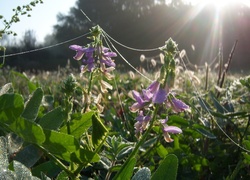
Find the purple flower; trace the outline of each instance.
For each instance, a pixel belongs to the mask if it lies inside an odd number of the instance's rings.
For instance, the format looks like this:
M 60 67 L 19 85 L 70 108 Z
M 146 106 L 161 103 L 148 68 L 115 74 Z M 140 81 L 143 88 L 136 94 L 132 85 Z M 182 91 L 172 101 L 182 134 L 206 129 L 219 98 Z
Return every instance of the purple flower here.
M 109 49 L 105 47 L 93 48 L 95 47 L 84 47 L 77 45 L 71 45 L 69 48 L 76 51 L 76 55 L 73 58 L 77 60 L 79 60 L 83 58 L 84 55 L 85 57 L 85 59 L 83 59 L 83 64 L 87 66 L 88 71 L 93 71 L 95 67 L 95 57 L 101 58 L 99 60 L 100 64 L 104 64 L 110 67 L 115 67 L 115 65 L 114 61 L 110 58 L 118 56 L 117 55 L 117 54 L 113 52 L 109 52 Z M 94 58 L 94 53 L 96 50 L 96 55 Z M 84 70 L 87 68 L 82 68 L 80 69 Z
M 172 107 L 174 111 L 178 113 L 178 112 L 182 112 L 182 111 L 190 109 L 189 108 L 189 106 L 185 104 L 185 103 L 178 99 L 174 97 L 170 100 L 170 102 Z
M 130 108 L 131 111 L 134 112 L 138 111 L 138 110 L 143 108 L 147 103 L 149 101 L 146 101 L 142 98 L 144 97 L 140 95 L 140 93 L 134 90 L 132 92 L 133 96 L 137 102 L 134 103 Z
M 93 53 L 95 50 L 95 48 L 91 47 L 86 48 L 78 45 L 71 45 L 69 48 L 76 51 L 76 55 L 73 58 L 77 60 L 78 60 L 82 59 L 85 54 L 86 59 L 83 59 L 83 62 L 86 66 L 87 64 L 87 67 L 89 71 L 93 71 L 94 67 L 95 69 L 95 65 L 94 63 L 95 61 L 93 57 Z M 80 68 L 83 69 L 85 68 Z
M 108 53 L 104 53 L 101 60 L 99 61 L 102 63 L 106 64 L 108 66 L 115 67 L 116 65 L 112 59 L 110 58 L 112 57 L 116 57 L 117 56 L 116 53 L 112 52 L 106 52 Z
M 147 128 L 148 124 L 151 119 L 151 116 L 146 115 L 146 116 L 143 115 L 143 111 L 140 111 L 138 117 L 136 119 L 137 121 L 134 126 L 135 126 L 135 129 L 136 133 L 140 133 L 139 132 L 141 133 Z
M 76 45 L 72 45 L 70 46 L 69 47 L 69 48 L 76 51 L 76 55 L 73 57 L 75 60 L 79 60 L 83 57 L 84 53 L 86 53 L 87 48 L 83 48 L 82 46 Z
M 93 57 L 89 56 L 87 60 L 83 59 L 83 62 L 86 66 L 87 64 L 88 70 L 89 71 L 93 71 L 93 70 L 95 67 L 94 61 L 95 62 Z
M 158 91 L 160 86 L 160 83 L 157 81 L 153 81 L 155 82 L 151 83 L 147 89 L 143 89 L 141 94 L 138 92 L 133 90 L 132 92 L 133 96 L 137 102 L 134 103 L 130 108 L 131 111 L 134 112 L 135 112 L 141 109 L 150 103 L 155 95 Z
M 118 55 L 114 52 L 109 52 L 109 48 L 104 47 L 100 47 L 99 50 L 99 54 L 101 54 L 101 56 L 100 63 L 104 63 L 106 65 L 111 67 L 115 67 L 116 66 L 114 62 L 114 61 L 110 58 L 115 57 Z
M 168 121 L 168 118 L 165 119 L 160 121 L 163 127 L 163 135 L 166 142 L 173 142 L 173 140 L 170 136 L 169 133 L 175 134 L 179 134 L 182 133 L 182 130 L 179 128 L 175 126 L 169 126 L 165 123 Z
M 154 96 L 152 100 L 153 103 L 158 103 L 158 104 L 162 103 L 166 100 L 167 96 L 167 94 L 165 90 L 163 89 L 159 89 L 154 95 Z

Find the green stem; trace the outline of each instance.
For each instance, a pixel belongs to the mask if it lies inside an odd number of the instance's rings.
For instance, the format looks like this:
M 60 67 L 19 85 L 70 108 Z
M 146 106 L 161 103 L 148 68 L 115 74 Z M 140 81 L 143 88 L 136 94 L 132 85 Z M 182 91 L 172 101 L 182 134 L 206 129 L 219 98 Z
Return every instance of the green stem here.
M 75 179 L 76 176 L 75 176 L 73 172 L 70 171 L 67 167 L 68 166 L 66 166 L 58 159 L 53 155 L 50 153 L 45 149 L 41 146 L 37 145 L 36 146 L 44 152 L 53 162 L 68 174 L 68 175 L 71 179 Z
M 89 82 L 88 86 L 87 97 L 85 98 L 89 98 L 90 93 L 92 88 L 93 74 L 93 72 L 91 72 L 89 78 Z M 84 114 L 85 113 L 89 105 L 88 102 L 85 102 L 84 112 L 83 110 Z
M 148 160 L 147 156 L 149 155 L 150 157 L 150 152 L 151 154 L 152 150 L 157 148 L 160 144 L 159 141 L 160 143 L 160 139 L 163 137 L 160 135 L 158 135 L 156 142 L 152 145 L 154 146 L 152 146 L 146 150 L 146 152 L 142 155 L 138 161 L 142 164 L 144 161 L 142 160 Z
M 241 144 L 243 139 L 246 135 L 247 131 L 250 124 L 250 116 L 248 116 L 248 120 L 247 125 L 244 132 L 242 137 L 240 139 Z
M 101 143 L 96 149 L 94 152 L 94 154 L 98 154 L 101 149 L 101 148 L 105 142 L 108 135 L 108 134 L 107 132 Z M 79 164 L 79 166 L 74 170 L 74 174 L 79 174 L 85 165 L 86 166 L 88 163 L 89 162 L 83 164 Z M 87 131 L 86 134 L 88 137 Z
M 137 153 L 141 145 L 144 143 L 152 128 L 155 120 L 156 120 L 156 116 L 159 108 L 159 105 L 156 105 L 153 115 L 153 117 L 149 127 L 145 132 L 141 138 L 136 145 L 134 149 L 131 153 L 128 158 L 123 165 L 116 175 L 115 175 L 114 179 L 116 179 L 124 169 L 130 161 Z
M 71 134 L 70 125 L 71 115 L 70 117 L 72 109 L 72 105 L 71 102 L 70 97 L 67 97 L 66 104 L 66 122 L 67 130 L 67 134 Z
M 110 167 L 106 175 L 105 180 L 109 180 L 112 173 L 111 169 Z M 115 166 L 116 161 L 114 161 L 116 160 L 112 161 L 111 167 Z

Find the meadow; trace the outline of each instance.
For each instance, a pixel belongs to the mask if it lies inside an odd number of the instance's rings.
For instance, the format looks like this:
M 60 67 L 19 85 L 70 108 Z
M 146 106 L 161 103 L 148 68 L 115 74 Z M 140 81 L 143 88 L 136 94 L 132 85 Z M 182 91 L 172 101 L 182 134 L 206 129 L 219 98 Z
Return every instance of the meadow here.
M 39 71 L 35 74 L 28 72 L 19 72 L 7 67 L 1 67 L 0 72 L 0 141 L 0 175 L 1 179 L 117 179 L 218 179 L 246 179 L 250 177 L 249 167 L 250 163 L 250 145 L 249 134 L 250 116 L 249 112 L 250 102 L 250 76 L 242 74 L 232 74 L 229 67 L 231 59 L 223 63 L 219 57 L 213 66 L 206 64 L 202 67 L 189 68 L 185 59 L 186 53 L 178 50 L 178 45 L 170 37 L 160 49 L 162 53 L 155 61 L 141 55 L 141 63 L 148 61 L 146 67 L 135 68 L 125 74 L 116 69 L 115 62 L 116 54 L 108 37 L 100 27 L 96 26 L 91 29 L 90 38 L 94 41 L 86 46 L 73 45 L 69 47 L 76 53 L 74 59 L 82 62 L 83 66 L 76 69 L 71 66 L 69 61 L 67 66 L 54 71 Z M 102 46 L 106 41 L 107 47 Z

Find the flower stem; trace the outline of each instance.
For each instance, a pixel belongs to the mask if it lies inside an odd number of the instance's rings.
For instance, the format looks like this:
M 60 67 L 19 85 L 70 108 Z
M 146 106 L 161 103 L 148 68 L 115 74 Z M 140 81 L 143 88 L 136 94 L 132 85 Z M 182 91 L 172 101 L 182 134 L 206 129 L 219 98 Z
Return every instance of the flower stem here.
M 149 127 L 148 128 L 142 136 L 141 138 L 136 145 L 134 149 L 131 153 L 128 158 L 125 162 L 121 168 L 115 176 L 114 179 L 116 179 L 124 169 L 130 161 L 137 153 L 140 147 L 146 140 L 146 139 L 150 132 L 153 126 L 155 119 L 156 121 L 156 117 L 159 107 L 158 103 L 155 107 L 155 109 L 153 113 L 153 117 Z
M 87 99 L 89 98 L 91 92 L 92 86 L 93 76 L 93 72 L 91 72 L 89 77 L 89 81 L 87 93 L 87 97 L 84 98 L 88 98 Z M 89 105 L 89 104 L 88 100 L 85 102 L 84 112 L 83 110 L 84 114 L 85 113 Z
M 53 155 L 50 153 L 44 148 L 42 146 L 36 145 L 36 146 L 44 152 L 54 163 L 67 173 L 67 174 L 70 178 L 75 179 L 76 177 L 73 172 L 68 169 L 67 166 L 66 166 L 58 159 Z

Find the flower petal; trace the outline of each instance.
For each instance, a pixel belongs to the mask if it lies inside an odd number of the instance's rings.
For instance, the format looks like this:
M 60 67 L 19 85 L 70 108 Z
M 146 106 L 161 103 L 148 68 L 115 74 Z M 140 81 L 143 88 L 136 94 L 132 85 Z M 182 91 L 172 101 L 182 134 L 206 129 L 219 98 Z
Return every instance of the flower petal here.
M 141 104 L 137 102 L 135 103 L 131 106 L 129 108 L 131 112 L 136 112 L 144 107 L 144 104 Z
M 158 104 L 162 103 L 166 100 L 167 96 L 167 94 L 165 90 L 163 89 L 159 89 L 154 95 L 152 101 L 154 103 L 158 103 Z
M 164 138 L 165 141 L 169 143 L 174 141 L 167 132 L 163 134 Z
M 133 89 L 132 94 L 135 99 L 139 104 L 143 104 L 143 100 L 139 92 L 138 92 L 134 90 Z
M 116 57 L 118 55 L 114 52 L 107 52 L 103 54 L 105 55 L 103 56 L 108 57 Z
M 165 132 L 176 134 L 182 133 L 182 130 L 179 128 L 175 126 L 164 126 L 163 130 L 165 134 Z
M 155 81 L 151 83 L 147 89 L 148 90 L 152 93 L 156 92 L 156 90 L 157 92 L 160 86 L 160 83 L 157 81 Z
M 69 48 L 76 51 L 84 51 L 88 48 L 83 48 L 82 46 L 76 45 L 70 45 Z
M 171 101 L 171 103 L 173 107 L 174 111 L 179 112 L 189 109 L 189 106 L 185 104 L 185 103 L 180 100 L 176 98 L 172 98 Z
M 82 46 L 76 45 L 72 45 L 70 46 L 69 47 L 69 48 L 76 51 L 76 54 L 73 58 L 76 60 L 80 60 L 83 56 L 87 48 L 83 48 Z
M 100 62 L 106 64 L 108 66 L 115 67 L 116 65 L 113 60 L 109 59 L 101 59 Z

